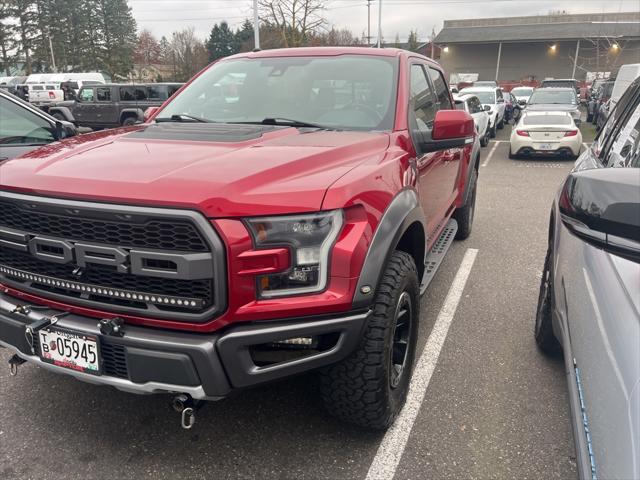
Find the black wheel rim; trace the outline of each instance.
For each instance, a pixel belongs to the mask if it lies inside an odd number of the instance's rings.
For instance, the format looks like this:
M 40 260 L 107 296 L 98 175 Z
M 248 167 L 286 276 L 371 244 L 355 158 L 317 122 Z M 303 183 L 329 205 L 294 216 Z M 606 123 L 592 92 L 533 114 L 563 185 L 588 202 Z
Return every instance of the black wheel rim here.
M 391 360 L 390 358 L 391 367 L 390 384 L 391 388 L 396 388 L 400 383 L 406 369 L 411 337 L 413 315 L 411 298 L 408 292 L 404 291 L 399 297 L 395 311 L 394 322 L 393 341 L 391 351 Z

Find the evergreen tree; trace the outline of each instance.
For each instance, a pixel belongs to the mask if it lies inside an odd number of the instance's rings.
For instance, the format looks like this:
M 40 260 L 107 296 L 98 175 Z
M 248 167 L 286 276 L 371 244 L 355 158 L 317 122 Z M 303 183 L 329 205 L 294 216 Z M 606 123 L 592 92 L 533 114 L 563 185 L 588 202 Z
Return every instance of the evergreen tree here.
M 126 0 L 97 0 L 97 6 L 100 30 L 101 47 L 100 52 L 100 59 L 104 70 L 112 77 L 126 77 L 133 68 L 133 52 L 135 48 L 137 39 L 136 34 L 136 24 Z
M 13 0 L 10 4 L 10 11 L 16 22 L 17 39 L 16 46 L 18 51 L 24 58 L 24 70 L 27 75 L 31 74 L 33 70 L 32 53 L 38 30 L 36 4 L 29 0 Z
M 396 35 L 393 47 L 396 48 L 401 48 L 401 45 L 399 35 L 397 32 Z
M 231 55 L 237 52 L 237 45 L 236 38 L 226 22 L 222 21 L 220 25 L 216 24 L 213 27 L 209 38 L 206 45 L 207 50 L 209 54 L 209 60 L 212 61 Z
M 11 11 L 7 2 L 1 2 L 0 5 L 0 76 L 9 76 L 12 65 L 12 56 L 9 52 L 13 47 L 15 28 L 9 21 L 11 17 Z
M 235 34 L 235 52 L 241 52 L 250 51 L 255 48 L 254 31 L 253 24 L 246 18 L 240 29 L 237 30 Z
M 408 44 L 407 49 L 414 52 L 417 52 L 420 45 L 419 41 L 418 40 L 417 31 L 415 31 L 411 30 L 408 39 Z

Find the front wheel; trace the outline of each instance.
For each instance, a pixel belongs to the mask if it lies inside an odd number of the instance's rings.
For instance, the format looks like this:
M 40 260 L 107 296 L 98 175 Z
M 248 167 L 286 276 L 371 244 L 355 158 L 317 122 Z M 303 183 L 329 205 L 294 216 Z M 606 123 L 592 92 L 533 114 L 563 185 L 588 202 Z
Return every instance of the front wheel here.
M 372 429 L 385 430 L 392 424 L 405 403 L 414 364 L 419 316 L 419 280 L 414 260 L 409 254 L 395 250 L 387 264 L 372 307 L 372 314 L 365 328 L 360 345 L 347 359 L 323 369 L 320 373 L 322 398 L 329 413 L 342 420 Z
M 500 121 L 499 123 L 498 121 L 497 128 L 499 129 L 503 129 L 504 127 L 504 119 L 503 117 Z
M 490 138 L 495 138 L 497 133 L 496 127 L 495 123 L 492 127 L 491 125 L 490 134 Z
M 547 252 L 543 269 L 541 283 L 539 291 L 539 299 L 536 314 L 534 336 L 539 349 L 548 354 L 558 354 L 561 350 L 560 345 L 553 332 L 552 321 L 552 301 L 554 293 L 553 286 L 553 277 L 551 272 L 552 254 L 550 245 Z

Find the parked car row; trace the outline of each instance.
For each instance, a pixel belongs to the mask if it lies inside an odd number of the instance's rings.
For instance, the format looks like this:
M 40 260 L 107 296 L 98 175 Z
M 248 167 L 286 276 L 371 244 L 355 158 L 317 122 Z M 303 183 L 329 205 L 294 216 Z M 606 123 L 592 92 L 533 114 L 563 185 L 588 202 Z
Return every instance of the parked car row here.
M 178 90 L 184 84 L 176 83 L 155 83 L 138 85 L 122 84 L 106 84 L 85 86 L 81 88 L 75 100 L 65 101 L 48 107 L 48 112 L 57 119 L 92 128 L 108 128 L 131 125 L 144 120 L 144 112 L 150 107 L 161 105 Z

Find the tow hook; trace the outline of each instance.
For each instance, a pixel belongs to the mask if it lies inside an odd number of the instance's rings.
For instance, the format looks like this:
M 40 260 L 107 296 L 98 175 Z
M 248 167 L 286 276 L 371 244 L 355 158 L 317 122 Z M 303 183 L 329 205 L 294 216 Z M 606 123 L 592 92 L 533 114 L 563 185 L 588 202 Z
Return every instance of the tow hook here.
M 179 394 L 174 397 L 171 403 L 171 406 L 176 412 L 181 413 L 181 427 L 186 430 L 188 430 L 192 428 L 196 421 L 196 412 L 204 405 L 205 401 L 195 400 L 188 394 Z
M 12 376 L 16 376 L 18 372 L 18 366 L 26 362 L 27 361 L 20 357 L 16 354 L 14 354 L 9 360 L 8 362 L 10 367 L 10 375 Z

